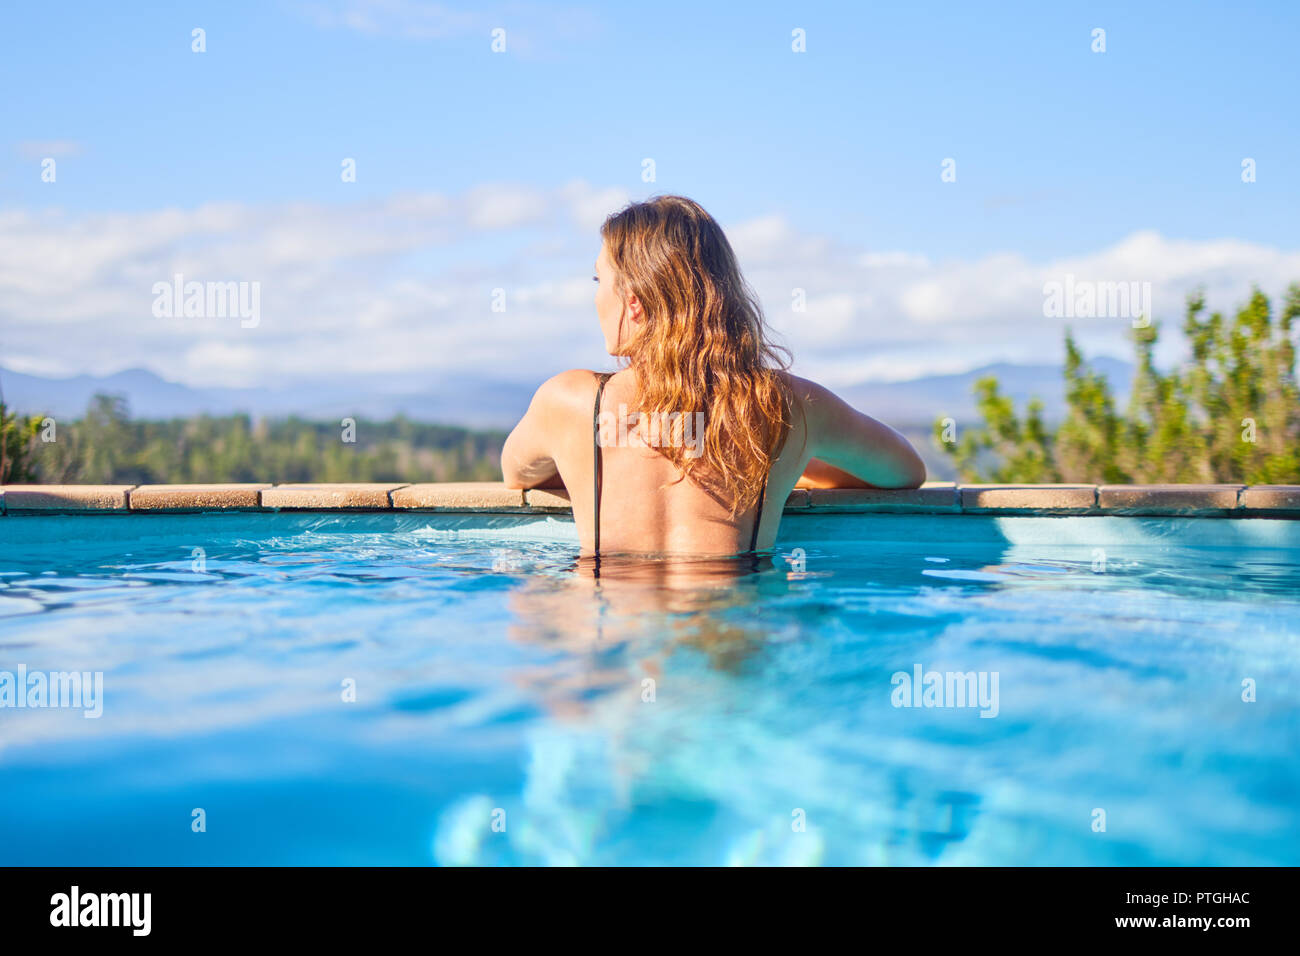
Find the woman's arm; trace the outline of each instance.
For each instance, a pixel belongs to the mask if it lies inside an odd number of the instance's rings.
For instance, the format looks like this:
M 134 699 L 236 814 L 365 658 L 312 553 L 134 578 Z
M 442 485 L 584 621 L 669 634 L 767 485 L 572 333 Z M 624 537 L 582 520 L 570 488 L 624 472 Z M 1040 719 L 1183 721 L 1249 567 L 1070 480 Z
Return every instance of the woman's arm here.
M 874 486 L 841 469 L 836 468 L 814 457 L 809 461 L 795 487 L 803 489 L 850 488 L 870 488 Z
M 590 385 L 592 373 L 579 370 L 572 370 L 557 375 L 543 383 L 536 392 L 525 415 L 509 435 L 502 449 L 501 460 L 504 485 L 508 488 L 517 489 L 548 487 L 563 487 L 552 452 L 576 399 L 584 389 L 595 395 Z
M 925 465 L 909 441 L 894 429 L 854 409 L 827 389 L 810 381 L 792 377 L 792 383 L 802 399 L 808 422 L 809 449 L 813 457 L 797 487 L 853 487 L 914 488 L 923 483 L 926 476 Z

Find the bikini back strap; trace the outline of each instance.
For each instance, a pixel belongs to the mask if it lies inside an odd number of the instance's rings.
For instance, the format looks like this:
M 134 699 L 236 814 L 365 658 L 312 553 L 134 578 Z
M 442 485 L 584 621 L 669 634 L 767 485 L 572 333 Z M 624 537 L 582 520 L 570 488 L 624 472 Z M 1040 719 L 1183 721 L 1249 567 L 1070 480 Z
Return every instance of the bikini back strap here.
M 600 511 L 603 463 L 600 439 L 600 412 L 602 395 L 611 373 L 598 373 L 598 383 L 593 410 L 594 500 L 594 553 L 597 560 L 596 568 L 598 573 L 599 566 L 598 562 L 600 549 Z
M 763 515 L 767 478 L 765 477 L 761 487 L 754 522 L 749 551 L 752 553 L 756 551 L 759 532 Z

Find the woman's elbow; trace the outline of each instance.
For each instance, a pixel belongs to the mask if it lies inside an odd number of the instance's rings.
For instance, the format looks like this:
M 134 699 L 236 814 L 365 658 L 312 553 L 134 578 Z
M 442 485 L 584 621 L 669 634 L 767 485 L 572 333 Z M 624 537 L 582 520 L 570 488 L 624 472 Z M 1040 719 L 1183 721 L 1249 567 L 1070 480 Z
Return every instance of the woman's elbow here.
M 910 471 L 904 488 L 912 489 L 920 487 L 926 481 L 927 475 L 927 470 L 923 461 L 917 456 L 916 460 Z
M 517 447 L 516 433 L 512 432 L 507 438 L 503 445 L 500 456 L 500 464 L 503 483 L 506 489 L 519 490 L 527 487 L 527 476 L 524 469 L 520 465 L 520 458 L 516 451 Z
M 512 490 L 526 490 L 547 487 L 563 487 L 553 462 L 547 461 L 538 462 L 528 465 L 520 465 L 517 459 L 504 455 L 502 459 L 502 483 L 505 488 Z
M 899 467 L 892 487 L 899 489 L 912 489 L 920 487 L 925 481 L 927 477 L 927 470 L 924 462 L 914 448 L 908 443 L 907 452 L 899 463 Z
M 508 454 L 508 445 L 503 451 L 501 459 L 502 482 L 505 488 L 515 490 L 524 488 L 523 477 L 518 468 L 514 467 L 511 456 Z

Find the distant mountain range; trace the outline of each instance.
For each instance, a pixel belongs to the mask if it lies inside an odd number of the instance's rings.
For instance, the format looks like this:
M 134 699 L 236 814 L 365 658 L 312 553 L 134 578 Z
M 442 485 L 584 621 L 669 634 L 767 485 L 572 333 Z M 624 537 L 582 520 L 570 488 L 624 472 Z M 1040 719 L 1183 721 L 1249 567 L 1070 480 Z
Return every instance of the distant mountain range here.
M 866 383 L 834 390 L 859 410 L 893 423 L 930 424 L 939 418 L 969 419 L 974 413 L 973 386 L 978 379 L 991 375 L 998 379 L 1002 392 L 1013 397 L 1020 410 L 1031 397 L 1039 397 L 1044 403 L 1044 415 L 1049 421 L 1062 418 L 1066 409 L 1063 365 L 1027 365 L 996 363 L 960 373 L 930 376 L 890 383 Z M 1106 376 L 1121 406 L 1127 401 L 1133 374 L 1132 363 L 1100 356 L 1090 361 L 1093 370 Z
M 348 417 L 386 419 L 402 414 L 415 421 L 455 424 L 478 428 L 507 427 L 517 421 L 526 409 L 535 386 L 470 379 L 461 380 L 439 379 L 437 387 L 418 394 L 390 394 L 376 384 L 345 387 L 334 381 L 293 388 L 196 388 L 165 380 L 149 370 L 131 369 L 104 376 L 82 375 L 70 378 L 49 378 L 0 369 L 0 387 L 9 406 L 21 412 L 50 414 L 57 418 L 79 418 L 96 392 L 125 396 L 132 417 L 150 419 L 246 413 L 256 417 L 282 418 L 292 415 L 317 421 Z
M 413 420 L 487 428 L 509 428 L 523 415 L 537 383 L 493 382 L 480 379 L 442 379 L 435 388 L 417 393 L 387 393 L 379 385 L 358 385 L 346 389 L 336 382 L 286 389 L 258 388 L 195 388 L 166 380 L 147 370 L 131 369 L 105 376 L 82 375 L 70 378 L 49 378 L 0 369 L 0 388 L 9 407 L 23 413 L 46 413 L 58 418 L 79 418 L 96 392 L 125 396 L 133 417 L 150 419 L 243 413 L 258 417 L 278 418 L 293 415 L 317 421 L 346 417 L 385 419 L 401 414 Z M 1058 365 L 1021 365 L 1000 362 L 962 373 L 930 376 L 900 382 L 859 384 L 835 390 L 862 411 L 897 425 L 926 425 L 943 416 L 969 420 L 974 414 L 972 387 L 977 378 L 992 374 L 1021 407 L 1031 395 L 1043 399 L 1048 419 L 1060 418 L 1065 407 L 1062 368 Z M 1101 357 L 1093 362 L 1094 369 L 1107 375 L 1122 402 L 1127 396 L 1133 369 L 1129 363 Z

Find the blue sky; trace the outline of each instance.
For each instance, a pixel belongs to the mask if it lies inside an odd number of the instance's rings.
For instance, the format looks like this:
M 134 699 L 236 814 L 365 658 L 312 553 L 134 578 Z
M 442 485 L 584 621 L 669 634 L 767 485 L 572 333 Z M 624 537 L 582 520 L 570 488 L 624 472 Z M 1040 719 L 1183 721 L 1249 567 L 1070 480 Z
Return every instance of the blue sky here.
M 229 384 L 310 332 L 304 316 L 289 317 L 287 290 L 258 338 L 193 324 L 154 349 L 124 291 L 177 267 L 268 283 L 267 297 L 307 279 L 277 272 L 285 249 L 334 234 L 343 245 L 308 296 L 379 303 L 419 284 L 448 311 L 430 323 L 456 321 L 455 305 L 497 287 L 529 289 L 514 319 L 535 324 L 563 313 L 574 343 L 584 321 L 576 292 L 546 296 L 587 268 L 600 202 L 670 191 L 697 197 L 753 251 L 753 275 L 776 326 L 832 379 L 871 378 L 896 347 L 899 367 L 925 369 L 938 318 L 916 303 L 968 303 L 989 321 L 938 335 L 935 369 L 994 358 L 1027 359 L 1025 330 L 993 310 L 1033 302 L 1021 293 L 984 296 L 972 276 L 1028 289 L 1046 272 L 1092 263 L 1100 277 L 1152 279 L 1169 302 L 1199 275 L 1173 266 L 1194 261 L 1227 306 L 1257 281 L 1276 294 L 1296 268 L 1300 148 L 1297 6 L 1289 3 L 1056 3 L 958 4 L 754 3 L 721 10 L 700 3 L 458 5 L 399 0 L 290 0 L 256 3 L 6 4 L 0 32 L 0 211 L 10 249 L 56 249 L 21 275 L 0 273 L 0 363 L 56 374 L 145 365 L 172 379 Z M 513 354 L 504 333 L 498 349 L 467 349 L 456 368 L 473 373 L 503 363 L 534 377 L 601 358 L 590 350 Z M 411 196 L 466 201 L 461 217 L 413 222 L 389 214 Z M 534 213 L 487 222 L 471 201 L 497 191 L 535 204 Z M 186 220 L 165 244 L 142 249 L 129 232 L 155 228 L 167 209 Z M 912 272 L 834 282 L 872 255 Z M 422 315 L 410 301 L 372 318 L 371 328 L 408 328 Z M 236 252 L 300 221 L 308 238 L 277 237 L 263 260 Z M 877 329 L 846 344 L 868 358 L 855 373 L 834 336 L 848 327 Z M 88 331 L 43 343 L 34 312 Z M 809 312 L 783 318 L 792 286 L 808 288 Z M 312 357 L 330 371 L 347 370 L 347 346 Z M 347 253 L 358 216 L 374 240 L 367 252 Z M 1115 327 L 1094 330 L 1098 349 L 1123 353 Z M 57 184 L 41 182 L 39 162 L 47 154 L 57 159 Z M 1059 326 L 1033 347 L 1059 357 Z M 357 182 L 340 182 L 341 158 L 357 159 Z M 506 28 L 506 53 L 491 52 L 491 29 Z M 807 53 L 791 52 L 791 29 L 806 30 Z M 940 162 L 956 159 L 957 182 L 940 182 Z M 1257 161 L 1257 182 L 1241 182 L 1242 158 Z M 206 30 L 206 53 L 191 52 L 192 28 Z M 234 225 L 197 211 L 235 207 Z M 640 180 L 645 157 L 656 161 L 656 182 Z M 1106 52 L 1091 51 L 1095 27 L 1106 30 Z M 83 264 L 116 239 L 123 252 Z M 998 273 L 1008 261 L 1033 279 Z

